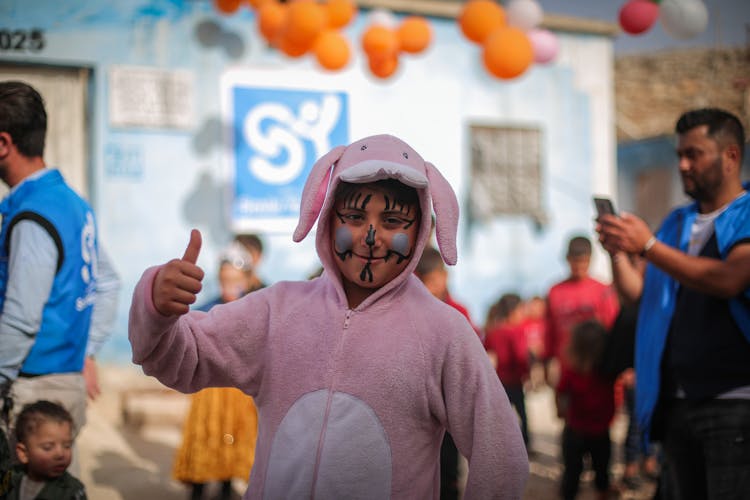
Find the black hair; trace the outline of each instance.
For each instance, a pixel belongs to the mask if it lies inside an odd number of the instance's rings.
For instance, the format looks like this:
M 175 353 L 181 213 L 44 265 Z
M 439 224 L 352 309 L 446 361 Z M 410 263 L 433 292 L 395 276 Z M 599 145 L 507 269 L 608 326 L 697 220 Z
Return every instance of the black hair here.
M 34 88 L 23 82 L 17 81 L 5 81 L 0 83 L 0 132 L 7 132 L 11 137 L 19 152 L 26 157 L 39 157 L 43 156 L 45 144 L 45 138 L 47 126 L 47 115 L 45 110 L 43 98 Z
M 607 332 L 604 326 L 598 320 L 586 320 L 574 326 L 571 332 L 571 335 L 567 350 L 568 359 L 572 367 L 578 371 L 586 373 L 599 369 L 606 344 Z
M 568 245 L 568 248 L 566 257 L 573 257 L 590 256 L 592 253 L 592 246 L 591 242 L 587 237 L 583 236 L 576 236 L 571 238 Z
M 707 135 L 718 142 L 723 147 L 730 145 L 737 145 L 739 152 L 739 163 L 742 164 L 744 153 L 745 134 L 743 126 L 740 120 L 733 114 L 727 111 L 717 108 L 703 108 L 686 112 L 680 116 L 676 124 L 675 129 L 676 133 L 681 135 L 696 127 L 706 125 L 708 129 Z
M 39 400 L 33 403 L 26 404 L 16 419 L 15 426 L 16 441 L 20 443 L 26 443 L 28 437 L 36 432 L 42 424 L 50 421 L 58 423 L 69 423 L 73 427 L 73 420 L 71 415 L 62 405 L 46 400 Z
M 395 179 L 389 178 L 368 183 L 356 183 L 340 182 L 338 185 L 334 195 L 334 200 L 345 199 L 364 186 L 370 186 L 387 192 L 393 196 L 395 204 L 415 207 L 418 214 L 421 213 L 418 193 L 415 188 L 409 186 Z
M 493 323 L 505 321 L 510 315 L 515 310 L 522 305 L 522 300 L 519 294 L 513 293 L 505 293 L 491 306 L 488 314 L 487 323 Z
M 264 247 L 262 240 L 258 235 L 253 233 L 247 234 L 237 234 L 234 239 L 236 241 L 241 244 L 249 251 L 256 251 L 260 256 L 263 253 Z
M 415 274 L 421 278 L 432 272 L 445 269 L 443 259 L 439 251 L 435 247 L 428 246 L 424 250 L 422 255 L 415 269 Z

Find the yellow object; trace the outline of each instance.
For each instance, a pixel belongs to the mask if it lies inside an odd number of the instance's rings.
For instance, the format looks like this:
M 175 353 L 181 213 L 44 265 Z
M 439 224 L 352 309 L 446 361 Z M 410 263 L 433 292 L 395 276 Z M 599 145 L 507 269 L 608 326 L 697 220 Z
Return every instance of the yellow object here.
M 172 477 L 180 481 L 191 483 L 201 483 L 227 480 L 235 478 L 247 481 L 254 461 L 258 423 L 257 410 L 251 397 L 234 388 L 208 388 L 193 395 L 190 408 L 184 424 L 182 443 L 176 454 Z

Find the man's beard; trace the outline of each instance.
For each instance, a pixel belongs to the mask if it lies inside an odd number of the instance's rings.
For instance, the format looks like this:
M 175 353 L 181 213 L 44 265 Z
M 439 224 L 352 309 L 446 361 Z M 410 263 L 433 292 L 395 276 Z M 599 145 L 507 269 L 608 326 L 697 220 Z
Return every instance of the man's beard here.
M 697 175 L 692 175 L 689 177 L 693 184 L 693 188 L 689 188 L 685 183 L 685 177 L 682 178 L 684 192 L 693 199 L 699 202 L 713 200 L 716 196 L 723 181 L 723 161 L 721 157 L 718 157 L 709 168 Z

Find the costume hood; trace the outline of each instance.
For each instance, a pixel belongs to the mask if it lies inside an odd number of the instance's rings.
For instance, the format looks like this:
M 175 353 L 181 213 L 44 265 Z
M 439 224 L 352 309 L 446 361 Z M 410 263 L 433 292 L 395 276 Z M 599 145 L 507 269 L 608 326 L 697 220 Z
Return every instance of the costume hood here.
M 313 166 L 302 193 L 299 222 L 293 236 L 295 243 L 303 240 L 318 219 L 316 248 L 324 268 L 329 272 L 336 269 L 331 242 L 329 222 L 334 200 L 333 195 L 340 182 L 367 183 L 390 178 L 395 179 L 417 190 L 422 214 L 414 254 L 409 264 L 399 276 L 383 288 L 390 288 L 413 271 L 429 238 L 431 230 L 431 216 L 434 211 L 437 243 L 444 261 L 451 266 L 457 262 L 456 240 L 459 211 L 458 203 L 454 192 L 449 184 L 432 163 L 426 161 L 412 148 L 399 138 L 389 135 L 376 135 L 362 139 L 347 146 L 337 146 L 318 160 Z

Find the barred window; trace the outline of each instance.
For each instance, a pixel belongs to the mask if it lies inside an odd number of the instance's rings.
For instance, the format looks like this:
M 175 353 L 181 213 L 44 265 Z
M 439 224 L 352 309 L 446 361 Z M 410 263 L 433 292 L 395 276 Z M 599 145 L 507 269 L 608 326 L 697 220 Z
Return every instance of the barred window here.
M 529 215 L 538 223 L 544 223 L 541 195 L 541 131 L 536 128 L 476 126 L 471 126 L 471 191 L 469 195 L 469 205 L 474 218 L 485 220 L 498 215 Z

